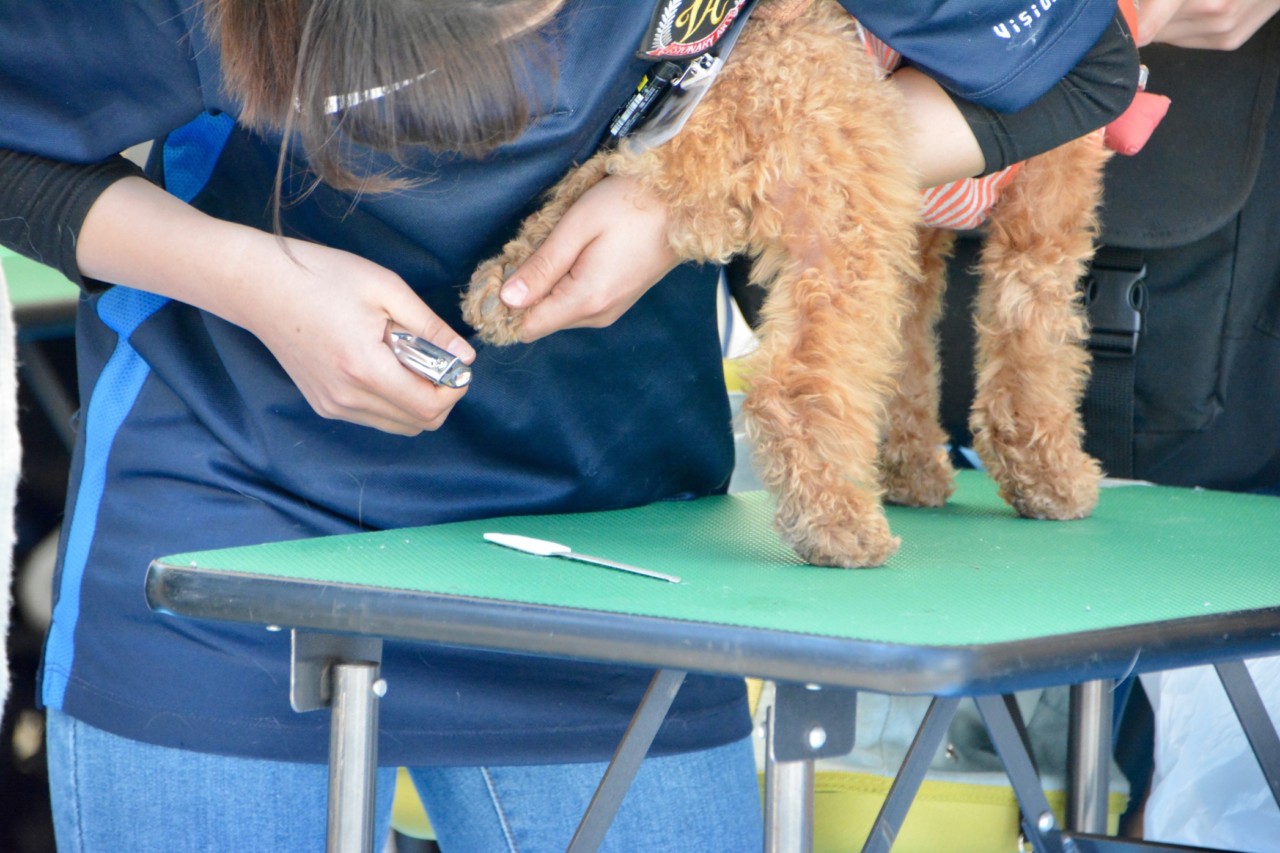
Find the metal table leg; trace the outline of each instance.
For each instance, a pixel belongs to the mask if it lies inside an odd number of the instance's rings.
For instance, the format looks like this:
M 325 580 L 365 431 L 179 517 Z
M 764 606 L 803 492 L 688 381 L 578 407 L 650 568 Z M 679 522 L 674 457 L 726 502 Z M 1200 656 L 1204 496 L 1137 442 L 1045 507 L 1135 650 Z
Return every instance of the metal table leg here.
M 615 815 L 686 675 L 682 670 L 660 670 L 654 677 L 615 753 L 595 794 L 568 848 L 568 853 L 592 853 L 600 846 Z
M 765 814 L 765 848 L 772 853 L 808 853 L 813 847 L 813 810 L 815 759 L 845 756 L 853 749 L 856 726 L 856 691 L 813 684 L 779 682 L 774 685 L 774 702 L 766 721 Z
M 994 745 L 1009 777 L 1022 814 L 1024 833 L 1038 853 L 1063 853 L 1064 849 L 1062 834 L 1044 793 L 1027 741 L 1015 700 L 1012 696 L 977 696 L 974 700 Z
M 1113 683 L 1108 680 L 1099 680 L 1071 686 L 1070 703 L 1068 753 L 1069 782 L 1068 791 L 1068 828 L 1073 831 L 1103 835 L 1107 830 L 1112 734 L 1113 700 Z
M 377 754 L 378 700 L 386 685 L 378 679 L 379 665 L 374 662 L 336 663 L 332 669 L 333 686 L 329 778 L 329 809 L 327 829 L 327 850 L 331 853 L 373 853 L 375 787 Z
M 765 808 L 764 816 L 765 848 L 768 853 L 809 853 L 814 845 L 812 836 L 815 763 L 812 759 L 778 761 L 775 749 L 775 708 L 769 708 L 766 719 Z
M 331 708 L 327 841 L 327 853 L 375 853 L 373 845 L 378 723 L 378 701 L 387 688 L 379 676 L 382 641 L 376 638 L 315 634 L 293 630 L 290 695 L 292 708 L 300 712 Z
M 1216 670 L 1236 714 L 1276 801 L 1280 806 L 1280 739 L 1244 662 L 1239 661 L 1216 664 Z
M 889 791 L 863 848 L 863 853 L 888 853 L 896 839 L 912 802 L 933 760 L 945 738 L 959 706 L 960 699 L 953 697 L 934 697 Z

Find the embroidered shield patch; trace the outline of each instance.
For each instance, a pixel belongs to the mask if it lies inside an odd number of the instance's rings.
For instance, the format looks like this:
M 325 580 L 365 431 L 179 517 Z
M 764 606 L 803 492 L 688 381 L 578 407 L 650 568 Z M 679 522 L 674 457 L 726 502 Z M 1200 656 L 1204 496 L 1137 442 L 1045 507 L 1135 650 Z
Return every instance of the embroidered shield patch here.
M 740 13 L 753 0 L 661 0 L 657 7 L 638 56 L 652 60 L 694 58 L 707 52 L 724 36 Z

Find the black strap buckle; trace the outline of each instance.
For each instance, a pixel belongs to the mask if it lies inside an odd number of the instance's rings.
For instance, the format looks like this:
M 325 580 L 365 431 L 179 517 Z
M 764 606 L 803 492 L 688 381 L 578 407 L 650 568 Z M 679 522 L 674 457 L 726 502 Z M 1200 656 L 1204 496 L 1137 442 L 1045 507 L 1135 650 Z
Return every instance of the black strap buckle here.
M 1101 264 L 1096 259 L 1085 281 L 1084 299 L 1090 325 L 1089 349 L 1097 355 L 1132 356 L 1136 353 L 1139 336 L 1142 328 L 1142 314 L 1146 297 L 1145 290 L 1146 265 L 1114 267 Z

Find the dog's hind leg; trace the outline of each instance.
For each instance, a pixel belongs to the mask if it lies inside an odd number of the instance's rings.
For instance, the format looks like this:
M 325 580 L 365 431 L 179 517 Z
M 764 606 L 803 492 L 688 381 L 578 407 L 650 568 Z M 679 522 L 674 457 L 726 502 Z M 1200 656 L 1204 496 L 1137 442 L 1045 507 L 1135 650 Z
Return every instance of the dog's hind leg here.
M 946 284 L 946 263 L 954 243 L 954 232 L 942 229 L 923 229 L 920 237 L 921 275 L 908 283 L 908 312 L 903 322 L 903 369 L 889 402 L 885 439 L 881 451 L 881 467 L 886 501 L 911 506 L 942 506 L 954 490 L 954 473 L 945 448 L 947 436 L 939 423 L 940 393 L 937 328 Z
M 1087 324 L 1078 287 L 1097 234 L 1096 210 L 1101 194 L 1101 171 L 1108 155 L 1095 137 L 1086 137 L 1027 161 L 993 212 L 982 260 L 977 315 L 976 393 L 970 422 L 976 450 L 999 486 L 1001 496 L 1022 516 L 1062 520 L 1088 516 L 1096 504 L 1100 470 L 1097 462 L 1082 450 L 1083 427 L 1078 407 L 1088 379 Z

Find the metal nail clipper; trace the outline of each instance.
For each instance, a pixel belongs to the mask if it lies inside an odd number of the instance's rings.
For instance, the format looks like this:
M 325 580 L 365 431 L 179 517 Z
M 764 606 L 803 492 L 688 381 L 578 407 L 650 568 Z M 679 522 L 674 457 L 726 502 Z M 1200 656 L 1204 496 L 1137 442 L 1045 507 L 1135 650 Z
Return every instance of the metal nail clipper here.
M 393 324 L 388 324 L 386 341 L 400 362 L 414 372 L 441 386 L 452 388 L 459 388 L 469 385 L 472 373 L 471 367 L 450 352 Z

